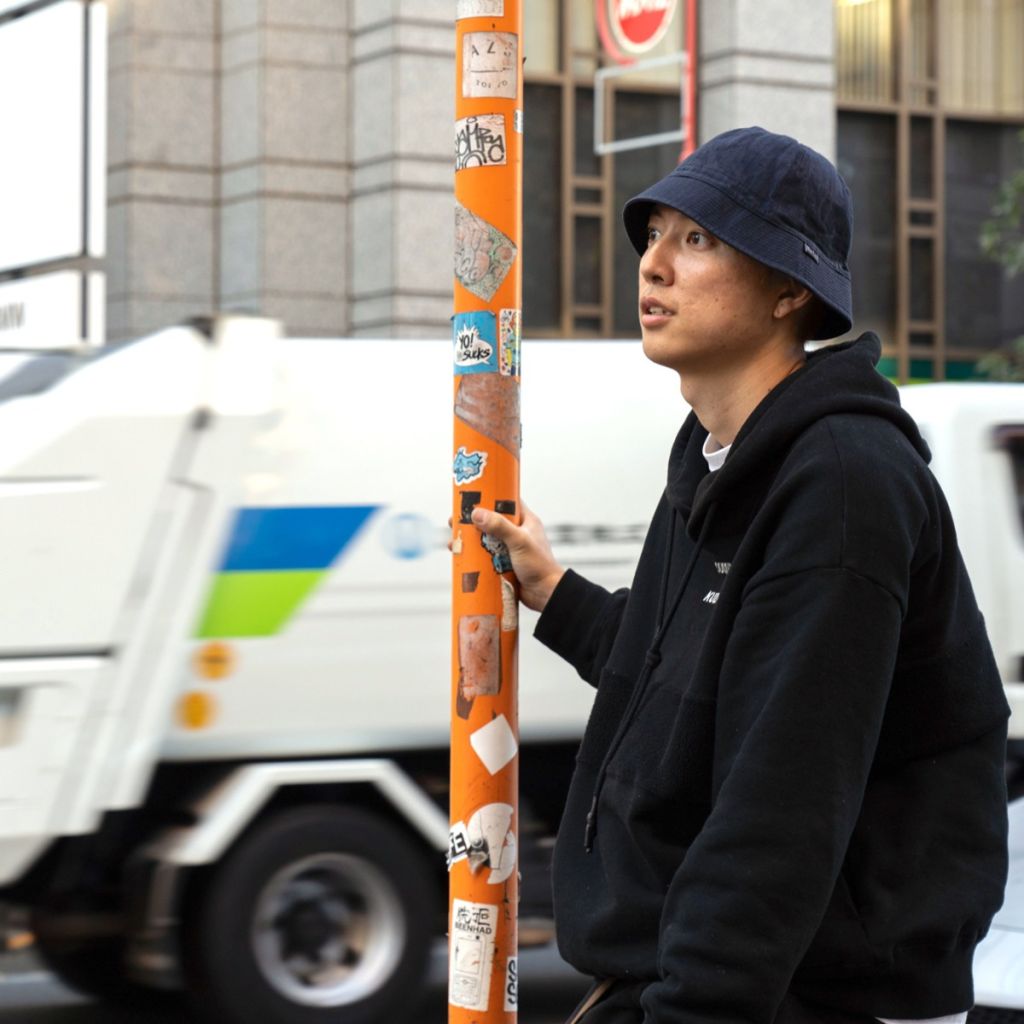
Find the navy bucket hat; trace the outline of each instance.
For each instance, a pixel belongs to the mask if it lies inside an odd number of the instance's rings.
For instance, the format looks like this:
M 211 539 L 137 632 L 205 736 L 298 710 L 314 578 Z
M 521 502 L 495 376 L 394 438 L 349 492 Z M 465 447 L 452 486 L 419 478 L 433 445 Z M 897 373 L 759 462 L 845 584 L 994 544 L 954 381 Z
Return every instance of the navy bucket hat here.
M 848 261 L 852 231 L 852 203 L 848 187 L 832 164 L 824 157 L 790 137 L 751 127 L 726 131 L 703 144 L 667 176 L 627 202 L 622 212 L 626 231 L 635 249 L 642 255 L 647 246 L 647 227 L 650 208 L 655 202 L 680 211 L 720 239 L 759 262 L 787 274 L 810 289 L 825 305 L 825 314 L 814 338 L 827 339 L 846 334 L 852 326 L 852 294 Z

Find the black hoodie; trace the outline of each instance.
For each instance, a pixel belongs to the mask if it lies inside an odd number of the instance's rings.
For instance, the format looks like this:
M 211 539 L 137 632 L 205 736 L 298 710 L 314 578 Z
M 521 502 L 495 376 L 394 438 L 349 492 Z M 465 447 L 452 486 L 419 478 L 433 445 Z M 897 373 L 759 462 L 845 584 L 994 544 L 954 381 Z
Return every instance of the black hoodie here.
M 944 498 L 927 465 L 929 451 L 891 384 L 876 371 L 879 340 L 869 333 L 856 342 L 822 350 L 769 393 L 743 426 L 722 469 L 711 475 L 701 451 L 707 433 L 691 414 L 671 452 L 667 489 L 654 515 L 631 590 L 613 594 L 567 571 L 538 623 L 536 635 L 598 688 L 555 849 L 554 889 L 558 942 L 566 960 L 589 975 L 636 980 L 648 1024 L 771 1024 L 787 993 L 842 1011 L 899 1018 L 926 1018 L 964 1011 L 972 1004 L 971 956 L 1002 899 L 1007 866 L 1003 763 L 1008 707 Z

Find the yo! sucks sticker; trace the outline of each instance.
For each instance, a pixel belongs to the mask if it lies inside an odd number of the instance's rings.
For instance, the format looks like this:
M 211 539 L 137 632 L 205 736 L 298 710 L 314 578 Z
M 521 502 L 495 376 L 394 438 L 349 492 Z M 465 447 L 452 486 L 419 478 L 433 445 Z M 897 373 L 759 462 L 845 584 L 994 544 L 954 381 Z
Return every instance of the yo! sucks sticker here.
M 453 327 L 454 359 L 455 373 L 460 375 L 497 372 L 498 366 L 495 314 L 485 311 L 455 314 Z

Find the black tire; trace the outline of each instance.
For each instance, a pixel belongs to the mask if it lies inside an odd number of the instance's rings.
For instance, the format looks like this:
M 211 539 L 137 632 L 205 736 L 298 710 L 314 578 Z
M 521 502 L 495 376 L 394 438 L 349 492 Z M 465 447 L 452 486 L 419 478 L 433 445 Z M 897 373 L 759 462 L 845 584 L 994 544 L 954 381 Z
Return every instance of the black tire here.
M 329 806 L 308 806 L 279 812 L 246 835 L 190 898 L 184 937 L 183 959 L 187 986 L 197 1009 L 216 1024 L 252 1024 L 395 1024 L 414 1010 L 422 997 L 437 906 L 434 883 L 419 850 L 402 831 L 377 816 L 360 809 Z
M 154 1000 L 155 991 L 135 982 L 129 978 L 125 958 L 125 939 L 121 936 L 95 936 L 67 937 L 51 927 L 50 919 L 45 912 L 38 912 L 32 916 L 36 950 L 44 965 L 63 983 L 81 994 L 118 1006 L 143 1009 Z

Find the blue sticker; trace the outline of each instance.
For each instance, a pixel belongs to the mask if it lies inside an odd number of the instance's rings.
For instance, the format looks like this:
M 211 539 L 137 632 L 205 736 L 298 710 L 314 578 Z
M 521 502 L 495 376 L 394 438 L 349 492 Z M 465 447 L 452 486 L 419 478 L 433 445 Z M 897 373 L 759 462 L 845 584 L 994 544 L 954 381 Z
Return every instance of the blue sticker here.
M 454 482 L 459 485 L 474 481 L 482 476 L 487 463 L 487 453 L 481 451 L 467 452 L 465 447 L 460 446 L 455 456 L 453 467 Z
M 484 548 L 492 557 L 492 563 L 495 571 L 500 574 L 513 571 L 510 555 L 506 544 L 498 539 L 487 534 L 482 534 L 481 543 Z
M 498 372 L 498 351 L 495 313 L 485 311 L 468 312 L 454 315 L 454 362 L 456 374 L 493 373 Z

